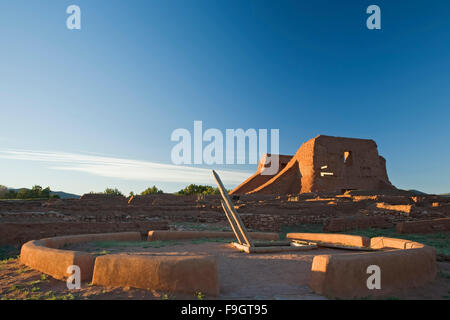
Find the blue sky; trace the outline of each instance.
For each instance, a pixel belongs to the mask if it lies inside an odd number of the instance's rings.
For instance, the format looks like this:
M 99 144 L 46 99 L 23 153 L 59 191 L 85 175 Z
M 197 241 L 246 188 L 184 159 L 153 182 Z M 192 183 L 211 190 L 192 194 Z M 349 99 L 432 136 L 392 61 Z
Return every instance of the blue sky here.
M 193 120 L 202 120 L 205 128 L 275 128 L 280 129 L 280 152 L 293 155 L 303 142 L 320 134 L 374 139 L 385 158 L 391 182 L 399 188 L 416 189 L 432 193 L 450 192 L 449 104 L 450 100 L 450 1 L 352 1 L 182 0 L 131 1 L 44 0 L 40 1 L 6 0 L 0 3 L 0 161 L 0 184 L 12 187 L 22 187 L 36 184 L 79 194 L 115 186 L 127 193 L 132 190 L 138 192 L 154 184 L 169 192 L 176 191 L 190 182 L 214 184 L 206 167 L 186 169 L 171 167 L 172 131 L 178 128 L 193 129 Z M 256 169 L 256 165 L 221 167 L 231 188 Z M 66 8 L 74 3 L 82 10 L 82 30 L 66 29 Z M 366 7 L 375 3 L 381 8 L 382 30 L 366 29 Z

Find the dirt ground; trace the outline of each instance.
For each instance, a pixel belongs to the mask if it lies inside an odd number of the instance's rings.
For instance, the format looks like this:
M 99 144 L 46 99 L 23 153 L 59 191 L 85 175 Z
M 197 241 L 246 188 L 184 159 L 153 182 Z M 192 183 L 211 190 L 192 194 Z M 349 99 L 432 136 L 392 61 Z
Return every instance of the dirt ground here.
M 205 242 L 201 240 L 192 240 L 181 242 L 159 242 L 151 243 L 147 242 L 125 243 L 121 247 L 113 243 L 90 243 L 71 246 L 64 248 L 90 252 L 98 255 L 114 253 L 129 253 L 147 255 L 192 255 L 197 254 L 214 255 L 217 259 L 221 294 L 217 299 L 293 299 L 297 300 L 322 299 L 327 299 L 313 293 L 308 286 L 308 282 L 312 261 L 315 255 L 331 253 L 336 254 L 344 254 L 349 252 L 344 250 L 318 249 L 310 251 L 282 253 L 258 254 L 249 255 L 238 251 L 222 240 L 215 242 Z M 172 295 L 161 292 L 129 288 L 109 288 L 92 286 L 88 283 L 83 283 L 80 290 L 68 290 L 64 281 L 59 281 L 23 266 L 15 258 L 1 263 L 0 268 L 0 299 L 87 299 L 91 300 L 118 299 L 211 299 L 200 294 L 196 295 Z M 425 287 L 412 289 L 393 297 L 385 297 L 389 299 L 450 299 L 450 262 L 438 262 L 438 275 L 435 281 Z

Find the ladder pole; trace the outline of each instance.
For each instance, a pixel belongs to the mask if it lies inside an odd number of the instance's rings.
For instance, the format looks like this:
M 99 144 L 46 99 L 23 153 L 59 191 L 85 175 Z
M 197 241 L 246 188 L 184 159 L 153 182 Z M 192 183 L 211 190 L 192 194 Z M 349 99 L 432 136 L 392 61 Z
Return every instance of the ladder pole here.
M 218 186 L 220 192 L 224 201 L 239 229 L 245 241 L 248 246 L 252 246 L 252 243 L 248 234 L 243 223 L 235 209 L 223 184 L 220 178 L 217 173 L 213 170 L 213 175 L 215 179 Z
M 241 234 L 239 233 L 238 232 L 237 228 L 235 225 L 235 223 L 230 216 L 231 215 L 226 207 L 225 203 L 221 199 L 221 204 L 226 216 L 236 237 L 239 243 L 239 244 L 243 244 L 244 241 L 242 240 L 243 238 Z

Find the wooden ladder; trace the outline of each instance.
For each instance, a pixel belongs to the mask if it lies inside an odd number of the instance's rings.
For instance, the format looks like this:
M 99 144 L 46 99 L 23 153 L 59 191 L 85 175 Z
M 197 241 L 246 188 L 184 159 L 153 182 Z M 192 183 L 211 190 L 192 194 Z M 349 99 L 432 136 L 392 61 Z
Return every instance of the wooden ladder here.
M 241 245 L 245 244 L 249 247 L 253 247 L 254 244 L 239 215 L 235 209 L 233 204 L 218 174 L 213 170 L 213 175 L 215 179 L 222 197 L 221 203 L 228 220 L 237 240 Z
M 259 241 L 255 243 L 251 238 L 233 204 L 218 174 L 213 169 L 213 175 L 217 183 L 220 193 L 222 197 L 221 204 L 226 216 L 235 235 L 238 243 L 231 243 L 234 247 L 247 253 L 268 253 L 273 252 L 296 251 L 310 250 L 318 247 L 316 244 L 310 243 L 301 244 L 299 243 L 293 243 L 290 241 Z

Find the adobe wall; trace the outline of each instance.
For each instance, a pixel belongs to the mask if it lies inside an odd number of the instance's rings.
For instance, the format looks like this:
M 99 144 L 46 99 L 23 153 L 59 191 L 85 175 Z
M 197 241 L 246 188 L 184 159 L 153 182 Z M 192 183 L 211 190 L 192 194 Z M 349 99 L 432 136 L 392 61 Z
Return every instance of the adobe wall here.
M 150 256 L 119 254 L 101 256 L 96 259 L 92 281 L 93 285 L 112 286 L 129 286 L 137 288 L 159 290 L 166 292 L 175 292 L 193 294 L 199 291 L 210 296 L 215 296 L 219 295 L 220 286 L 218 277 L 216 261 L 214 257 L 206 256 Z
M 141 241 L 141 234 L 137 232 L 126 232 L 128 233 L 94 234 L 58 237 L 29 241 L 21 247 L 20 262 L 29 267 L 51 276 L 56 279 L 63 280 L 69 276 L 67 270 L 69 266 L 75 265 L 80 267 L 82 281 L 92 281 L 93 285 L 114 286 L 131 286 L 137 288 L 159 290 L 174 293 L 185 293 L 194 294 L 199 291 L 210 296 L 218 296 L 220 288 L 215 257 L 209 256 L 147 256 L 128 254 L 115 254 L 96 257 L 90 253 L 59 249 L 69 244 L 98 241 Z
M 337 232 L 351 230 L 359 229 L 378 228 L 389 228 L 393 226 L 385 217 L 375 216 L 371 217 L 365 216 L 349 216 L 351 217 L 335 218 L 331 218 L 324 224 L 323 231 L 332 232 Z
M 285 167 L 270 179 L 266 177 L 262 180 L 257 180 L 258 172 L 253 176 L 245 181 L 231 192 L 231 194 L 253 193 L 270 194 L 293 194 L 313 192 L 339 192 L 356 189 L 367 190 L 386 190 L 395 188 L 390 182 L 387 175 L 385 159 L 378 154 L 376 143 L 372 140 L 335 137 L 320 135 L 303 144 Z M 345 158 L 346 152 L 349 157 Z
M 385 159 L 378 154 L 377 146 L 374 140 L 333 137 L 321 135 L 315 138 L 314 153 L 312 156 L 314 160 L 314 179 L 311 185 L 305 187 L 304 192 L 311 191 L 338 191 L 355 189 L 362 190 L 372 190 L 395 189 L 388 179 L 386 170 Z M 321 172 L 330 172 L 334 174 L 321 176 Z M 345 152 L 349 152 L 346 162 L 344 156 Z M 327 166 L 324 170 L 320 168 Z
M 102 241 L 141 241 L 142 237 L 140 232 L 121 232 L 119 233 L 88 234 L 76 235 L 65 236 L 46 238 L 40 240 L 45 247 L 57 249 L 62 248 L 67 245 L 80 243 Z
M 396 229 L 397 233 L 407 234 L 408 233 L 430 233 L 443 232 L 450 231 L 450 218 L 444 218 L 440 219 L 436 219 L 417 221 L 410 221 L 400 222 L 396 225 Z
M 86 281 L 91 279 L 93 271 L 95 257 L 91 254 L 82 252 L 56 249 L 46 247 L 42 241 L 29 241 L 23 245 L 21 249 L 20 260 L 22 264 L 58 279 L 62 280 L 68 277 L 67 268 L 72 265 L 76 265 L 80 267 L 81 271 L 81 280 Z
M 161 230 L 176 229 L 179 224 L 218 224 L 222 226 L 229 226 L 220 203 L 220 196 L 212 195 L 179 196 L 163 194 L 161 195 L 137 196 L 130 205 L 125 201 L 117 204 L 108 200 L 96 201 L 87 200 L 15 201 L 0 201 L 0 245 L 20 245 L 30 240 L 63 235 L 77 234 L 139 231 L 145 236 L 148 230 Z M 436 219 L 450 216 L 450 197 L 430 195 L 412 197 L 412 193 L 401 190 L 385 190 L 383 191 L 351 191 L 344 194 L 318 192 L 288 195 L 262 194 L 238 195 L 233 201 L 246 227 L 252 231 L 266 231 L 279 232 L 282 226 L 290 226 L 302 224 L 315 224 L 322 225 L 328 221 L 333 230 L 345 230 L 368 227 L 383 227 L 385 219 L 386 226 L 407 220 L 412 221 Z M 440 226 L 426 228 L 428 232 L 441 232 Z
M 211 296 L 219 295 L 220 286 L 217 271 L 216 259 L 211 256 L 151 256 L 127 254 L 115 254 L 96 257 L 88 253 L 58 249 L 67 244 L 94 241 L 138 241 L 141 237 L 140 232 L 128 232 L 130 233 L 70 236 L 30 241 L 22 247 L 20 262 L 32 268 L 61 280 L 67 277 L 67 267 L 71 265 L 80 265 L 82 280 L 87 281 L 91 279 L 94 285 L 113 286 L 130 286 L 139 288 L 192 294 L 199 291 Z M 366 246 L 381 251 L 332 255 L 319 255 L 314 257 L 312 265 L 309 285 L 315 293 L 334 298 L 356 298 L 380 295 L 394 294 L 402 290 L 423 285 L 436 277 L 436 258 L 435 249 L 416 242 L 400 239 L 380 237 L 369 239 L 364 237 L 338 234 L 288 234 L 289 239 L 298 239 L 356 246 Z M 367 286 L 368 273 L 367 268 L 373 265 L 379 266 L 381 271 L 381 290 L 369 290 Z
M 312 233 L 288 233 L 286 236 L 287 239 L 293 239 L 322 242 L 331 244 L 351 246 L 362 247 L 370 247 L 370 239 L 367 237 L 353 235 L 337 234 Z
M 80 200 L 87 201 L 97 202 L 100 201 L 107 201 L 111 203 L 113 202 L 118 203 L 126 203 L 127 199 L 126 197 L 122 196 L 105 194 L 101 194 L 89 193 L 81 196 Z
M 374 249 L 382 249 L 382 251 L 337 255 L 321 255 L 314 257 L 311 272 L 309 285 L 314 292 L 332 298 L 360 298 L 372 296 L 385 296 L 423 285 L 433 280 L 436 275 L 436 256 L 435 249 L 416 242 L 399 239 L 378 237 L 370 239 L 370 247 Z M 380 270 L 381 289 L 368 289 L 367 282 L 370 275 L 367 271 L 369 266 L 378 266 Z M 328 237 L 324 235 L 323 241 L 328 242 Z
M 144 235 L 151 229 L 165 230 L 169 228 L 167 221 L 156 221 L 154 222 L 144 221 L 139 223 L 135 222 L 108 223 L 86 222 L 53 222 L 31 223 L 0 223 L 0 245 L 20 245 L 33 239 L 45 238 L 64 235 L 93 234 L 98 234 L 116 232 L 124 232 L 137 230 Z
M 67 268 L 72 265 L 76 265 L 80 267 L 81 273 L 81 280 L 88 280 L 92 279 L 95 258 L 91 253 L 67 250 L 60 250 L 64 245 L 84 242 L 99 241 L 141 241 L 141 234 L 138 232 L 129 232 L 125 233 L 101 234 L 92 234 L 49 238 L 38 240 L 29 241 L 22 246 L 20 256 L 20 262 L 27 266 L 61 280 L 68 277 Z
M 259 161 L 257 170 L 255 174 L 250 177 L 230 192 L 230 194 L 244 194 L 249 193 L 260 186 L 263 185 L 273 178 L 273 175 L 262 174 L 266 167 L 270 166 L 270 164 L 267 164 L 268 160 L 267 159 L 270 154 L 265 154 Z M 278 155 L 278 169 L 275 175 L 282 171 L 289 163 L 293 156 L 285 155 Z
M 314 145 L 314 139 L 304 143 L 297 152 L 286 165 L 285 167 L 263 184 L 246 193 L 251 194 L 296 194 L 308 191 L 303 191 L 302 184 L 307 182 L 312 179 L 310 175 L 312 173 L 313 165 L 313 160 L 309 155 Z M 245 182 L 244 182 L 229 194 L 238 194 L 240 190 L 244 190 L 245 186 Z

